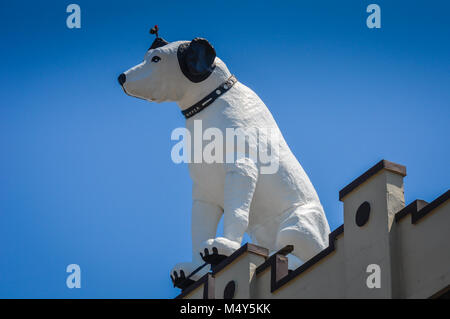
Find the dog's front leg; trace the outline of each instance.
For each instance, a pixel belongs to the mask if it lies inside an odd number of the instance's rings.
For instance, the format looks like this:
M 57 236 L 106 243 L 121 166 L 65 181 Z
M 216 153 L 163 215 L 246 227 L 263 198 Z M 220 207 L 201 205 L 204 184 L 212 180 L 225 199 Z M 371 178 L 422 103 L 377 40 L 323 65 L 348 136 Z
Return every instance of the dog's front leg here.
M 245 161 L 231 164 L 226 164 L 226 173 L 224 191 L 224 229 L 223 236 L 228 239 L 239 244 L 240 245 L 244 234 L 248 226 L 250 206 L 256 186 L 258 175 L 258 170 L 255 164 L 249 159 L 245 159 Z
M 194 183 L 193 191 L 194 197 L 192 208 L 191 232 L 192 240 L 192 262 L 181 262 L 177 264 L 172 268 L 171 273 L 172 280 L 175 284 L 179 284 L 200 266 L 204 263 L 199 253 L 202 249 L 202 245 L 207 239 L 214 238 L 216 234 L 218 224 L 223 213 L 222 208 L 217 205 L 197 198 L 199 190 Z M 190 277 L 193 280 L 197 280 L 209 270 L 209 267 L 205 267 Z M 201 198 L 205 196 L 198 196 Z
M 258 178 L 258 169 L 254 162 L 247 158 L 243 158 L 235 163 L 225 164 L 224 203 L 224 222 L 223 237 L 207 240 L 202 247 L 208 249 L 210 253 L 216 249 L 218 254 L 228 256 L 240 247 L 243 236 L 248 227 L 250 207 Z
M 223 213 L 222 209 L 219 206 L 202 200 L 194 199 L 192 209 L 191 231 L 192 241 L 192 260 L 197 266 L 203 262 L 199 253 L 202 248 L 202 244 L 207 240 L 216 236 L 217 228 L 218 224 Z

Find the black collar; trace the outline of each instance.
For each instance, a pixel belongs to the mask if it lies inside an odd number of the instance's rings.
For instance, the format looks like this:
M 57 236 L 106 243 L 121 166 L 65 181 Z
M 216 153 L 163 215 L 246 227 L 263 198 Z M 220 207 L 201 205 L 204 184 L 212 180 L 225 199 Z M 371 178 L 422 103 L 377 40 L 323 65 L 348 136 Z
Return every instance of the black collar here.
M 200 112 L 207 107 L 212 103 L 220 96 L 229 90 L 238 80 L 232 74 L 228 79 L 228 80 L 223 83 L 209 94 L 201 100 L 187 109 L 182 111 L 182 113 L 185 117 L 187 119 L 195 115 Z

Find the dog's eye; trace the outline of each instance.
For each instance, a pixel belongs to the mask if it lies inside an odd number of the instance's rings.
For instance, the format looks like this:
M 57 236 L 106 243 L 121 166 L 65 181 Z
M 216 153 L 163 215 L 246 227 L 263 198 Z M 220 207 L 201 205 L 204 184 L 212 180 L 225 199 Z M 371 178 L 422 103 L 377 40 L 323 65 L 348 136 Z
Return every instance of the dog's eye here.
M 152 57 L 151 61 L 156 63 L 157 62 L 158 62 L 162 59 L 158 56 L 153 56 L 155 57 Z

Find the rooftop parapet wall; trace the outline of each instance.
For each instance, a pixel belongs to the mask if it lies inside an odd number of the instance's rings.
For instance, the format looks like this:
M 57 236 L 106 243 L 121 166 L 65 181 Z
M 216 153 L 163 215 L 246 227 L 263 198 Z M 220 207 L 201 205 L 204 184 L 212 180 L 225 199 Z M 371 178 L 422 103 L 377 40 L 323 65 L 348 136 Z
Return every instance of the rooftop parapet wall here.
M 442 289 L 435 289 L 445 283 L 450 284 L 450 237 L 449 233 L 450 227 L 450 190 L 429 203 L 417 199 L 396 215 L 396 219 L 394 235 L 396 240 L 395 253 L 398 271 L 397 275 L 398 295 L 403 298 L 427 298 L 434 295 L 438 295 Z
M 288 246 L 269 257 L 267 249 L 251 244 L 246 244 L 218 265 L 214 266 L 212 271 L 183 291 L 177 298 L 350 298 L 424 298 L 441 295 L 450 287 L 450 213 L 449 190 L 430 203 L 418 199 L 405 207 L 403 181 L 406 171 L 405 166 L 382 160 L 339 192 L 339 197 L 344 203 L 344 224 L 329 234 L 329 246 L 295 270 L 287 270 L 287 261 L 292 247 Z M 377 288 L 367 287 L 368 265 L 379 265 L 381 286 Z

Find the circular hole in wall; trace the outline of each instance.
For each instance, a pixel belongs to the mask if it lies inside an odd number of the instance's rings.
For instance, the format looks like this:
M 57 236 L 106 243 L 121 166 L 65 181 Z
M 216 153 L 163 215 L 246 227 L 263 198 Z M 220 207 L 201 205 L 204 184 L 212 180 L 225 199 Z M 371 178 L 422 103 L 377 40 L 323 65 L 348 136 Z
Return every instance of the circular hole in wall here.
M 231 282 L 228 282 L 224 290 L 224 294 L 223 298 L 226 299 L 232 299 L 234 297 L 235 293 L 235 291 L 236 285 L 234 281 L 229 281 Z
M 361 227 L 366 224 L 369 219 L 370 213 L 370 205 L 366 200 L 365 202 L 361 204 L 357 210 L 355 218 L 355 221 L 358 226 Z

